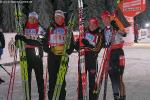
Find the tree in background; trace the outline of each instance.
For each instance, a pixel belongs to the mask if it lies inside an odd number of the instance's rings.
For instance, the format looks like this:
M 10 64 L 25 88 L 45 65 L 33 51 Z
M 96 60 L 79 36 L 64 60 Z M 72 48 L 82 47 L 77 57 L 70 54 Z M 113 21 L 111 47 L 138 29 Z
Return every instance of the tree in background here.
M 25 21 L 27 17 L 29 12 L 35 10 L 39 15 L 40 24 L 44 27 L 47 28 L 49 24 L 50 21 L 52 21 L 54 10 L 59 9 L 64 10 L 62 11 L 66 12 L 65 16 L 67 20 L 66 19 L 66 23 L 67 23 L 70 17 L 71 13 L 74 13 L 75 16 L 77 16 L 76 19 L 76 28 L 77 30 L 78 22 L 78 1 L 76 0 L 31 0 L 34 2 L 30 4 L 22 4 L 21 8 L 22 8 L 24 15 L 23 13 L 24 20 L 22 21 Z M 100 13 L 104 10 L 108 10 L 111 12 L 113 12 L 115 8 L 116 10 L 117 5 L 117 1 L 118 2 L 122 0 L 83 0 L 84 4 L 84 16 L 85 22 L 91 17 L 97 17 L 99 21 L 101 21 L 100 17 Z M 2 26 L 5 32 L 8 32 L 15 31 L 15 25 L 14 8 L 15 8 L 14 4 L 0 4 L 0 22 L 1 20 L 0 26 Z M 146 11 L 136 16 L 136 23 L 138 23 L 138 25 L 143 26 L 146 22 L 150 21 L 150 6 L 147 5 L 150 4 L 150 0 L 146 0 L 147 7 Z M 102 22 L 101 25 L 99 26 L 103 26 Z M 86 23 L 85 24 L 86 26 Z
M 135 24 L 136 22 L 138 24 L 139 28 L 145 28 L 145 23 L 150 22 L 150 8 L 149 3 L 150 5 L 150 0 L 146 0 L 146 10 L 138 15 L 134 17 Z
M 2 11 L 1 18 L 2 16 L 1 25 L 4 31 L 11 32 L 13 32 L 13 29 L 15 28 L 14 17 L 14 13 L 15 15 L 14 10 L 13 4 L 1 4 L 2 6 L 1 5 L 2 10 L 1 8 Z
M 0 29 L 2 26 L 2 21 L 3 19 L 2 14 L 3 16 L 2 4 L 0 4 Z

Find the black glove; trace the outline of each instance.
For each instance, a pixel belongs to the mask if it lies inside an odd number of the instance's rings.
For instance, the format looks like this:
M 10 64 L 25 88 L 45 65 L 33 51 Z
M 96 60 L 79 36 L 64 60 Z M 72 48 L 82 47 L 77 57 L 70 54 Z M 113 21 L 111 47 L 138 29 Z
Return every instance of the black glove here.
M 83 44 L 88 46 L 89 45 L 89 41 L 85 39 L 82 39 L 82 42 Z
M 82 42 L 86 47 L 93 48 L 95 47 L 91 45 L 88 40 L 84 39 L 82 39 Z
M 111 24 L 113 28 L 117 31 L 119 30 L 119 28 L 116 22 L 115 21 L 111 21 Z
M 123 34 L 123 37 L 126 37 L 127 35 L 127 33 Z
M 20 40 L 25 41 L 27 39 L 22 35 L 16 35 L 15 38 L 15 40 Z
M 15 35 L 15 39 L 16 41 L 20 39 L 20 35 Z
M 43 48 L 44 52 L 49 53 L 50 51 L 50 47 L 49 49 L 48 45 L 43 45 Z
M 75 43 L 75 49 L 78 53 L 79 51 L 79 41 L 78 39 Z
M 66 52 L 69 56 L 72 52 L 70 49 L 67 49 Z
M 104 48 L 109 48 L 111 44 L 112 43 L 105 43 Z

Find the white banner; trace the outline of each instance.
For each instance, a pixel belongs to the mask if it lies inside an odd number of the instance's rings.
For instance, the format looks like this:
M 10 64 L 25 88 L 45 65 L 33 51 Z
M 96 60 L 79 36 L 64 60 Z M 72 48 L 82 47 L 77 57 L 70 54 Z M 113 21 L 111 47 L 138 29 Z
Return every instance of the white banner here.
M 133 17 L 127 17 L 125 16 L 128 21 L 131 25 L 132 26 L 128 27 L 125 29 L 127 33 L 127 35 L 124 39 L 125 43 L 125 45 L 132 45 L 134 42 L 134 21 Z
M 148 29 L 140 29 L 139 32 L 138 38 L 139 40 L 148 38 Z

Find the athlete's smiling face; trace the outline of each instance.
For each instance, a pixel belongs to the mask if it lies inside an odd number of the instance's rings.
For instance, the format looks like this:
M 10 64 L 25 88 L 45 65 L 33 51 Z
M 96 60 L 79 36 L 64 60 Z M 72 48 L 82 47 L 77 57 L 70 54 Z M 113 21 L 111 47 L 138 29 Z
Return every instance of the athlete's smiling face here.
M 37 23 L 38 22 L 36 18 L 31 16 L 30 18 L 29 16 L 28 22 L 32 24 Z
M 94 23 L 89 22 L 89 27 L 90 31 L 93 31 L 97 29 L 98 27 L 98 25 Z
M 64 17 L 60 16 L 55 16 L 55 23 L 61 26 L 62 25 L 64 24 Z
M 101 17 L 103 22 L 105 26 L 109 26 L 111 21 L 109 16 L 104 16 L 106 17 Z

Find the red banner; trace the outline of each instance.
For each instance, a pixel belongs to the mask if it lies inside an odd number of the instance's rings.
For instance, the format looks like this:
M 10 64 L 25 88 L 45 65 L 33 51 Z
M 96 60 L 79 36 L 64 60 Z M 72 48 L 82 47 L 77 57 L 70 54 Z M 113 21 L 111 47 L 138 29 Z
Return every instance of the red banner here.
M 144 11 L 145 11 L 146 7 L 146 1 L 144 0 L 123 0 L 119 5 L 119 6 L 123 12 L 124 15 L 126 16 L 133 17 Z

